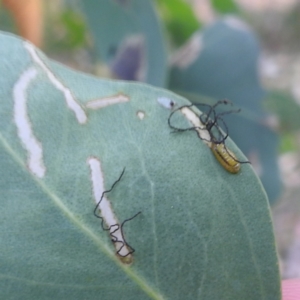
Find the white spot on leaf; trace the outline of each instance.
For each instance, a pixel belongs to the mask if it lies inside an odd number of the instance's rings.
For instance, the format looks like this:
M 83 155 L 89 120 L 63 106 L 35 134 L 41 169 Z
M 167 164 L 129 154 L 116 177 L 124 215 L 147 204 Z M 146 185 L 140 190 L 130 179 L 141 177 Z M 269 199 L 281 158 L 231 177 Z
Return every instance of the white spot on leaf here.
M 40 178 L 44 177 L 46 170 L 43 161 L 43 150 L 41 144 L 34 135 L 29 118 L 27 108 L 27 104 L 28 96 L 27 91 L 30 84 L 37 76 L 37 71 L 33 66 L 24 72 L 19 79 L 15 84 L 13 89 L 14 109 L 14 120 L 17 127 L 19 137 L 24 147 L 28 153 L 28 167 L 31 172 L 36 176 Z
M 86 103 L 86 107 L 94 110 L 98 109 L 111 105 L 127 102 L 129 101 L 129 97 L 126 97 L 128 96 L 122 94 L 118 94 L 110 97 L 106 97 L 90 101 Z
M 34 46 L 28 42 L 24 42 L 24 46 L 26 50 L 27 49 L 31 56 L 34 62 L 38 64 L 43 70 L 47 75 L 49 79 L 56 88 L 62 92 L 65 98 L 68 108 L 73 111 L 79 123 L 82 124 L 86 123 L 87 119 L 85 112 L 77 101 L 76 101 L 71 92 L 70 89 L 66 88 L 55 76 L 51 71 L 45 64 L 38 55 Z
M 143 120 L 145 116 L 145 113 L 142 111 L 138 111 L 137 113 L 137 117 L 141 120 Z
M 166 97 L 158 97 L 157 100 L 159 104 L 168 109 L 170 109 L 174 108 L 175 104 L 175 102 L 173 100 Z

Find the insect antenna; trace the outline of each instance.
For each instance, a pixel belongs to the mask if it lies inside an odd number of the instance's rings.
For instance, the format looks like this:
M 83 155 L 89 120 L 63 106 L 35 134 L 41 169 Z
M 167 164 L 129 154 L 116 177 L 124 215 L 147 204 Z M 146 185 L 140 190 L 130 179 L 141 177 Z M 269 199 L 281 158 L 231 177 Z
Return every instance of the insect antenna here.
M 123 240 L 123 241 L 117 239 L 117 237 L 111 234 L 111 237 L 115 238 L 115 241 L 113 242 L 117 243 L 117 242 L 122 244 L 122 245 L 116 253 L 122 257 L 126 257 L 131 254 L 135 252 L 135 249 L 128 244 L 125 239 L 123 232 L 123 226 L 124 226 L 126 222 L 133 220 L 134 218 L 140 214 L 141 214 L 141 211 L 137 213 L 134 216 L 123 221 L 120 228 L 121 228 L 121 233 Z M 131 250 L 125 255 L 121 255 L 120 253 L 124 246 L 126 246 Z
M 228 129 L 227 125 L 223 119 L 221 117 L 217 116 L 214 121 L 211 122 L 210 126 L 207 126 L 207 129 L 210 135 L 211 141 L 212 142 L 216 144 L 219 144 L 224 143 L 228 136 Z M 219 123 L 220 120 L 224 129 L 225 135 L 223 132 Z M 213 132 L 214 128 L 216 131 L 216 133 Z
M 193 106 L 193 104 L 187 105 L 182 106 L 173 111 L 170 115 L 168 119 L 168 123 L 169 127 L 173 129 L 173 132 L 181 132 L 193 130 L 197 131 L 198 130 L 207 130 L 210 136 L 210 140 L 204 138 L 197 132 L 198 137 L 202 140 L 209 142 L 213 144 L 224 144 L 224 148 L 230 157 L 235 161 L 241 163 L 251 163 L 248 161 L 240 161 L 231 154 L 227 149 L 225 142 L 229 135 L 228 127 L 226 123 L 223 118 L 223 116 L 233 113 L 240 113 L 241 109 L 225 111 L 224 112 L 216 113 L 216 108 L 221 104 L 233 106 L 232 102 L 226 99 L 224 99 L 216 102 L 215 104 L 211 105 L 204 103 L 200 103 L 196 106 L 204 106 L 209 108 L 208 113 L 203 113 L 199 116 L 200 120 L 204 125 L 204 127 L 196 126 L 191 127 L 187 128 L 177 128 L 171 124 L 171 119 L 174 114 L 179 110 L 185 107 L 189 108 Z M 223 126 L 224 132 L 221 129 Z
M 209 108 L 209 111 L 207 113 L 203 113 L 200 115 L 200 119 L 202 123 L 206 125 L 209 120 L 211 113 L 213 113 L 213 118 L 211 119 L 215 119 L 215 111 L 213 106 L 208 104 L 203 103 L 200 103 L 196 105 L 199 106 L 205 106 Z M 205 120 L 204 118 L 205 116 Z
M 103 218 L 99 215 L 97 214 L 97 210 L 98 210 L 101 203 L 104 197 L 104 195 L 112 191 L 115 186 L 121 179 L 125 171 L 125 168 L 124 168 L 121 174 L 118 179 L 114 182 L 110 189 L 103 192 L 99 201 L 96 206 L 94 210 L 94 215 L 98 218 L 102 219 L 103 221 Z M 112 226 L 114 226 L 113 224 Z
M 206 128 L 210 134 L 211 142 L 218 144 L 224 143 L 228 136 L 228 129 L 227 125 L 223 119 L 222 116 L 233 113 L 238 113 L 242 110 L 241 109 L 225 111 L 217 114 L 215 110 L 217 106 L 222 104 L 226 105 L 230 104 L 229 105 L 233 106 L 232 102 L 226 99 L 217 102 L 213 105 L 211 106 L 206 104 L 206 106 L 209 106 L 210 108 L 209 112 L 208 112 L 207 116 L 210 116 L 212 112 L 214 117 L 206 121 Z M 213 128 L 215 128 L 217 132 L 217 136 L 213 132 Z M 223 133 L 220 128 L 223 127 L 225 132 L 225 136 Z M 220 126 L 219 121 L 220 121 L 222 126 Z M 202 122 L 202 120 L 201 115 L 200 118 Z
M 132 217 L 123 221 L 121 225 L 117 224 L 114 224 L 108 227 L 105 227 L 104 222 L 104 218 L 100 215 L 97 212 L 100 206 L 101 202 L 106 194 L 112 191 L 116 184 L 121 180 L 123 175 L 124 175 L 125 169 L 126 168 L 124 168 L 118 179 L 114 182 L 110 189 L 103 192 L 99 201 L 96 206 L 94 210 L 94 214 L 97 218 L 101 219 L 101 224 L 103 231 L 107 231 L 111 232 L 109 234 L 112 242 L 115 243 L 120 243 L 122 244 L 118 251 L 117 250 L 116 254 L 122 257 L 126 257 L 131 254 L 135 252 L 135 249 L 128 244 L 125 239 L 123 232 L 123 227 L 125 223 L 133 219 L 142 212 L 137 213 Z M 121 250 L 126 246 L 129 248 L 129 252 L 125 255 L 120 254 Z M 123 240 L 123 241 L 118 239 L 118 238 L 115 234 L 119 229 Z
M 118 224 L 114 224 L 108 227 L 105 227 L 104 222 L 104 220 L 102 216 L 97 213 L 97 212 L 104 197 L 104 195 L 112 191 L 115 186 L 121 179 L 125 171 L 125 167 L 118 179 L 114 182 L 110 189 L 103 192 L 99 201 L 96 206 L 94 210 L 94 214 L 97 218 L 101 219 L 101 226 L 103 230 L 108 231 L 112 231 L 110 230 L 114 227 L 116 227 L 112 233 L 116 232 L 119 228 L 119 226 Z
M 191 105 L 185 105 L 180 107 L 175 110 L 169 115 L 168 122 L 169 127 L 173 129 L 174 131 L 172 133 L 180 131 L 178 132 L 181 132 L 190 130 L 194 130 L 198 127 L 183 128 L 185 129 L 174 127 L 171 123 L 171 119 L 174 114 L 179 110 L 182 110 L 180 109 L 187 107 L 185 108 L 189 108 L 193 106 L 193 104 L 189 104 Z

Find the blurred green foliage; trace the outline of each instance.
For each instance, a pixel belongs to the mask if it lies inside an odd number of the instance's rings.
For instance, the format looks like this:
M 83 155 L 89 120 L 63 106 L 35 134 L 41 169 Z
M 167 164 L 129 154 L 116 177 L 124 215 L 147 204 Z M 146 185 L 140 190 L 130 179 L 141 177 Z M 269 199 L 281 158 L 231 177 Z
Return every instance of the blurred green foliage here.
M 89 46 L 88 43 L 89 31 L 86 22 L 82 13 L 76 4 L 65 3 L 60 10 L 51 13 L 51 7 L 48 8 L 50 12 L 46 15 L 47 21 L 45 25 L 45 48 L 48 53 L 52 51 L 56 53 L 69 51 L 73 51 L 79 48 L 86 48 Z M 45 3 L 46 7 L 50 5 L 49 3 Z
M 76 11 L 69 9 L 64 11 L 63 11 L 60 17 L 60 21 L 62 26 L 64 26 L 65 30 L 65 38 L 63 39 L 63 43 L 64 47 L 72 48 L 81 47 L 85 45 L 87 41 L 87 31 L 88 31 L 86 23 L 81 14 L 80 14 Z
M 221 13 L 238 13 L 239 10 L 238 7 L 234 1 L 230 0 L 211 0 L 211 2 L 215 10 Z
M 170 36 L 172 44 L 175 46 L 178 46 L 184 43 L 201 25 L 196 18 L 193 12 L 191 5 L 189 5 L 187 1 L 181 0 L 156 0 L 158 11 L 164 24 L 166 29 Z
M 296 136 L 292 133 L 287 133 L 285 134 L 281 134 L 279 152 L 281 153 L 294 152 L 299 151 L 295 137 Z

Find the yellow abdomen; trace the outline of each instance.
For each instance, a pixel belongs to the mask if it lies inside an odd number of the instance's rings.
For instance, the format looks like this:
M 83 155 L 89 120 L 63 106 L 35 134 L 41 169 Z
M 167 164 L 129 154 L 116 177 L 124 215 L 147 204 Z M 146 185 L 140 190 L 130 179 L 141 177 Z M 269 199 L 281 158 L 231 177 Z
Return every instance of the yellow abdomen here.
M 212 143 L 211 149 L 216 158 L 223 167 L 229 172 L 235 174 L 239 172 L 240 168 L 240 163 L 239 163 L 237 158 L 236 157 L 230 150 L 226 148 L 225 144 L 223 143 L 218 144 Z

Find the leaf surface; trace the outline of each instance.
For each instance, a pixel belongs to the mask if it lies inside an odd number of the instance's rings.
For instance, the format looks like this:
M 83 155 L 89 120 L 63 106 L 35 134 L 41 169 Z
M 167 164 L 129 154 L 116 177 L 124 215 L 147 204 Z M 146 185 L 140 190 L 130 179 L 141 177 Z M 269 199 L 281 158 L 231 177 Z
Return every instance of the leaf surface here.
M 249 165 L 243 165 L 237 175 L 229 174 L 217 161 L 209 148 L 194 132 L 172 133 L 167 121 L 171 110 L 156 101 L 163 96 L 172 99 L 177 107 L 190 102 L 168 91 L 141 84 L 102 80 L 70 70 L 48 59 L 30 44 L 3 32 L 0 36 L 0 102 L 0 187 L 2 216 L 0 223 L 1 252 L 0 257 L 0 299 L 231 299 L 280 299 L 279 271 L 267 198 L 260 182 Z M 116 256 L 114 246 L 107 231 L 102 230 L 100 220 L 93 215 L 95 203 L 93 188 L 101 194 L 97 182 L 93 185 L 93 171 L 89 164 L 91 158 L 100 161 L 105 191 L 109 190 L 126 167 L 123 177 L 106 196 L 117 219 L 121 222 L 142 211 L 135 219 L 127 222 L 123 229 L 126 242 L 135 249 L 132 265 L 123 264 Z M 119 100 L 128 97 L 128 101 L 113 104 L 92 110 L 92 105 L 114 97 Z M 190 126 L 189 121 L 179 113 L 173 120 L 177 127 Z M 245 159 L 239 149 L 228 139 L 228 147 L 241 159 Z

